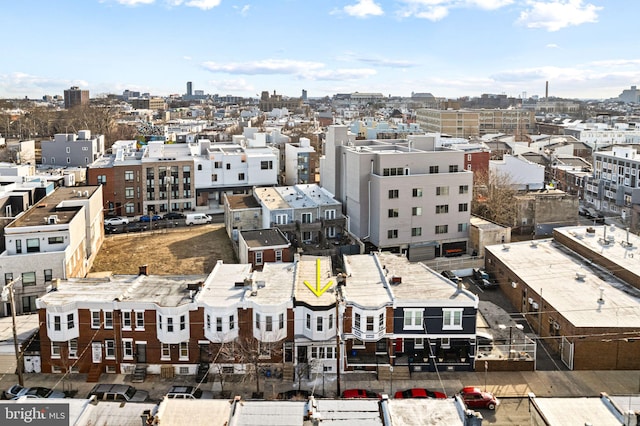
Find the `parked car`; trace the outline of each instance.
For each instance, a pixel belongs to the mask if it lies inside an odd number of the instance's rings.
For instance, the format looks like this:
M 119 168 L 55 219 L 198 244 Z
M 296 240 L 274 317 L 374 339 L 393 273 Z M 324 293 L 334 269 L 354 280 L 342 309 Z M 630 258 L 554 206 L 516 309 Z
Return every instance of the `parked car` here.
M 213 399 L 213 391 L 203 391 L 202 389 L 191 386 L 179 385 L 171 386 L 165 397 L 171 399 Z
M 487 408 L 493 411 L 499 404 L 499 402 L 492 393 L 483 391 L 477 387 L 465 387 L 460 391 L 460 395 L 468 408 Z
M 3 393 L 6 399 L 17 399 L 22 397 L 33 398 L 65 398 L 66 396 L 64 392 L 60 391 L 56 391 L 49 388 L 43 387 L 24 387 L 18 384 L 16 384 Z
M 109 217 L 104 219 L 104 225 L 107 226 L 111 226 L 127 224 L 129 223 L 129 219 L 125 217 L 117 216 L 115 217 Z
M 461 281 L 461 278 L 460 278 L 450 270 L 443 270 L 441 273 L 443 276 L 447 278 L 451 281 L 457 284 L 458 283 Z
M 474 280 L 479 281 L 483 279 L 490 280 L 490 277 L 488 273 L 484 270 L 480 268 L 473 268 L 472 272 Z
M 425 388 L 412 388 L 403 391 L 399 391 L 395 393 L 394 398 L 399 399 L 411 398 L 426 399 L 430 398 L 433 399 L 446 399 L 447 397 L 445 393 L 434 391 L 429 390 Z
M 125 224 L 124 232 L 138 232 L 146 230 L 149 227 L 144 223 L 134 222 L 126 225 Z
M 138 390 L 133 386 L 121 384 L 97 384 L 92 388 L 87 397 L 87 399 L 95 396 L 98 401 L 114 401 L 137 402 L 143 402 L 149 399 L 149 392 L 142 390 Z
M 208 224 L 212 223 L 212 219 L 211 216 L 205 214 L 199 213 L 195 213 L 197 214 L 187 214 L 186 216 L 185 223 L 189 226 L 195 224 Z
M 348 389 L 342 392 L 342 398 L 366 398 L 381 399 L 381 395 L 375 392 L 370 391 L 365 389 Z
M 178 212 L 168 212 L 170 213 L 166 213 L 163 217 L 163 219 L 169 220 L 182 219 L 186 218 L 186 215 L 182 213 Z
M 148 222 L 161 220 L 163 218 L 159 215 L 155 215 L 151 216 L 147 215 L 144 215 L 140 217 L 139 221 L 142 222 Z

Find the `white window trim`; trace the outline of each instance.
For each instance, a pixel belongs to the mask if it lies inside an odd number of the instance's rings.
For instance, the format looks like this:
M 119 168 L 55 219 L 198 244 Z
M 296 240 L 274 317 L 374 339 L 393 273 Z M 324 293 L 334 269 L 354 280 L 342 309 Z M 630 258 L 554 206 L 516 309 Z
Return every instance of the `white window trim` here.
M 60 359 L 61 357 L 61 349 L 60 342 L 56 342 L 52 341 L 51 344 L 51 358 L 54 359 Z
M 132 316 L 132 312 L 129 310 L 123 310 L 121 312 L 122 330 L 126 330 L 128 331 L 132 330 L 133 320 Z M 125 323 L 125 317 L 128 313 L 129 320 L 129 324 L 128 327 Z
M 105 359 L 114 359 L 116 358 L 115 341 L 116 340 L 114 340 L 109 339 L 104 341 L 104 345 Z M 113 344 L 113 346 L 111 346 L 111 349 L 113 353 L 111 356 L 109 353 L 109 349 L 107 345 L 107 342 L 112 342 Z
M 77 359 L 78 357 L 78 339 L 76 338 L 77 339 L 72 339 L 68 341 L 68 354 L 69 358 L 73 359 Z M 74 351 L 72 351 L 71 346 L 71 342 L 74 341 L 75 341 L 75 346 L 76 346 Z
M 144 331 L 145 327 L 144 312 L 146 311 L 141 311 L 137 310 L 139 311 L 134 311 L 135 325 L 135 330 L 138 331 Z M 141 314 L 142 316 L 142 325 L 141 328 L 138 324 L 138 314 Z
M 463 308 L 443 308 L 443 323 L 442 330 L 462 330 L 463 328 L 462 322 L 463 322 Z M 456 312 L 460 312 L 460 324 L 455 324 L 454 320 Z M 450 315 L 450 320 L 447 324 L 446 319 L 446 315 L 448 312 Z
M 91 328 L 94 329 L 99 329 L 100 327 L 101 316 L 100 315 L 100 310 L 90 310 L 91 322 Z M 97 325 L 95 322 L 94 313 L 97 313 Z
M 424 308 L 403 308 L 403 330 L 423 330 L 424 312 Z M 409 317 L 411 318 L 411 324 L 409 325 L 406 324 L 406 320 L 408 317 L 408 313 L 410 313 Z M 417 317 L 419 320 L 419 324 L 414 324 Z
M 108 310 L 104 310 L 103 313 L 104 328 L 107 329 L 113 329 L 114 321 L 113 311 Z M 108 325 L 107 322 L 107 314 L 109 313 L 111 317 L 111 325 Z
M 166 361 L 170 361 L 171 359 L 171 351 L 170 344 L 162 343 L 161 344 L 161 360 Z M 165 355 L 165 348 L 167 353 Z
M 129 338 L 123 338 L 122 341 L 122 348 L 123 352 L 122 354 L 123 360 L 132 360 L 134 357 L 134 348 L 133 339 Z M 128 353 L 128 344 L 130 344 L 130 353 Z
M 185 360 L 189 360 L 189 343 L 187 340 L 186 342 L 182 342 L 180 343 L 179 352 L 179 360 L 183 361 Z M 183 355 L 183 349 L 186 349 L 186 355 Z

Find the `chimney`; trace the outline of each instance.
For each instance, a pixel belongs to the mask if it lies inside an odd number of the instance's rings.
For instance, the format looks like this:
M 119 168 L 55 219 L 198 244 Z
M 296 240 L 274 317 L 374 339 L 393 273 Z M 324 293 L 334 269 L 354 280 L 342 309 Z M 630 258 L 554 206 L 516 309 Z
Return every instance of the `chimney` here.
M 60 283 L 60 278 L 56 278 L 52 280 L 51 289 L 51 291 L 57 291 Z
M 143 265 L 139 266 L 139 275 L 148 275 L 148 265 L 144 264 L 146 265 Z
M 548 100 L 548 95 L 549 83 L 550 82 L 546 81 L 545 86 L 545 100 Z

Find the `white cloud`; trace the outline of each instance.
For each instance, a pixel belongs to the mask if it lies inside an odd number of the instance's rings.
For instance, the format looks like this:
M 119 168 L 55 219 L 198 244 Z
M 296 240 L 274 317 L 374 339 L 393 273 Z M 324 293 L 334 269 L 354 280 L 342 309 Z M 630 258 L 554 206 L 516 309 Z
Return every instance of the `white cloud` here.
M 156 1 L 154 0 L 114 0 L 118 3 L 127 6 L 136 6 L 139 4 L 152 4 Z
M 315 70 L 303 73 L 299 77 L 311 80 L 336 81 L 355 80 L 359 80 L 376 75 L 377 73 L 375 70 L 363 68 L 364 69 L 344 69 L 330 70 L 326 69 L 322 70 Z
M 590 4 L 583 4 L 583 0 L 560 0 L 544 1 L 528 0 L 527 4 L 530 8 L 520 13 L 518 21 L 516 22 L 529 28 L 541 28 L 551 32 L 557 31 L 566 27 L 580 25 L 586 23 L 594 23 L 598 21 L 598 16 L 597 12 L 603 8 Z
M 451 9 L 458 8 L 478 8 L 486 10 L 495 10 L 514 3 L 514 0 L 399 0 L 402 5 L 396 14 L 402 18 L 407 18 L 412 17 L 434 21 L 438 21 L 448 16 Z
M 556 44 L 554 43 L 550 43 L 546 45 L 546 48 L 550 48 L 555 49 L 560 47 Z
M 210 61 L 202 64 L 203 68 L 211 72 L 245 75 L 289 75 L 295 78 L 313 80 L 341 80 L 362 79 L 376 74 L 375 70 L 364 68 L 346 69 L 328 69 L 324 63 L 306 61 L 284 60 L 268 59 L 254 62 L 236 63 L 229 63 L 223 64 Z
M 89 88 L 89 83 L 83 80 L 53 79 L 46 77 L 38 76 L 20 72 L 14 72 L 9 74 L 0 74 L 0 92 L 18 97 L 26 96 L 30 92 L 55 94 L 56 90 L 62 93 L 64 89 L 68 89 L 71 86 L 77 86 L 83 88 Z
M 223 64 L 209 61 L 202 64 L 206 70 L 214 72 L 222 72 L 236 74 L 256 75 L 267 74 L 298 74 L 308 70 L 319 69 L 325 66 L 323 63 L 315 62 L 288 60 L 284 60 L 269 59 L 254 62 L 236 63 L 231 63 Z
M 483 9 L 489 10 L 493 10 L 498 9 L 511 4 L 515 1 L 513 0 L 467 0 L 467 3 L 470 5 L 476 6 Z
M 221 0 L 186 0 L 188 1 L 182 0 L 169 0 L 168 3 L 172 6 L 179 6 L 183 4 L 188 7 L 193 7 L 198 8 L 204 10 L 209 10 L 214 8 L 220 5 Z
M 240 14 L 243 16 L 247 16 L 248 13 L 250 9 L 250 5 L 246 4 L 248 5 L 244 5 L 240 10 Z
M 404 60 L 396 60 L 380 58 L 358 58 L 359 61 L 374 65 L 382 67 L 397 68 L 408 68 L 417 66 L 419 64 Z
M 183 56 L 183 59 L 188 61 L 192 60 L 192 57 L 190 56 L 185 56 L 187 55 Z
M 385 14 L 382 8 L 372 0 L 359 0 L 355 5 L 349 5 L 344 7 L 343 11 L 348 15 L 357 17 L 361 18 L 365 18 L 371 16 L 379 16 Z
M 240 78 L 240 79 L 214 80 L 209 81 L 208 84 L 213 87 L 218 91 L 222 93 L 254 92 L 256 90 L 253 85 L 249 83 L 244 79 Z

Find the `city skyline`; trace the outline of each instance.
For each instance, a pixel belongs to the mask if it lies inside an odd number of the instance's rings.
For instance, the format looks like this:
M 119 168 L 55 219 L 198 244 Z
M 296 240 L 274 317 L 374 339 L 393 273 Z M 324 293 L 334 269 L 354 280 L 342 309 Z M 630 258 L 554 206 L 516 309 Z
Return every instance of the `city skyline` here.
M 640 8 L 640 3 L 628 0 L 614 7 L 603 0 L 287 0 L 268 2 L 225 0 L 90 0 L 58 3 L 41 0 L 28 0 L 0 5 L 0 23 L 6 38 L 0 65 L 0 98 L 39 98 L 45 95 L 60 95 L 72 85 L 90 91 L 91 97 L 130 90 L 160 96 L 185 94 L 187 81 L 193 82 L 193 89 L 209 94 L 257 97 L 263 90 L 294 97 L 306 90 L 309 97 L 330 96 L 337 93 L 370 92 L 409 97 L 412 92 L 428 92 L 437 97 L 479 96 L 484 93 L 503 94 L 514 97 L 545 96 L 545 82 L 549 81 L 549 96 L 588 99 L 612 98 L 640 81 L 640 58 L 634 52 L 634 39 L 628 33 Z

